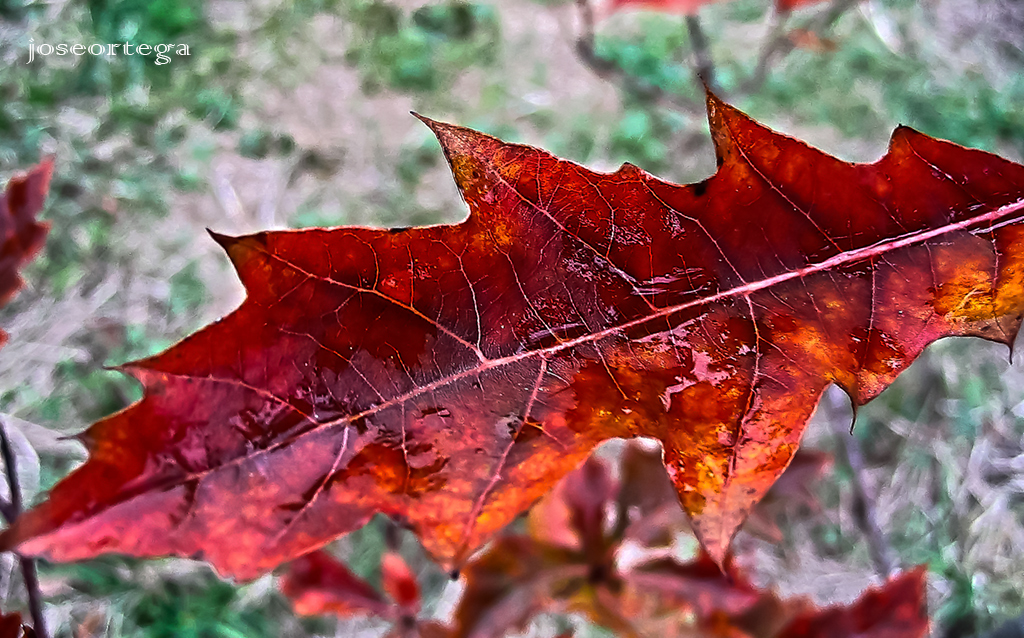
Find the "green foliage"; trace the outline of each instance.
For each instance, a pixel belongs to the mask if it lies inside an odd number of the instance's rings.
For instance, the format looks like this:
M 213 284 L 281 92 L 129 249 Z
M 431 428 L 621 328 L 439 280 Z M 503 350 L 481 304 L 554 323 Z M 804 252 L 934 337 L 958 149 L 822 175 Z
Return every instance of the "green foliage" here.
M 941 74 L 921 60 L 895 54 L 884 47 L 873 34 L 857 29 L 832 55 L 798 51 L 769 79 L 762 94 L 749 99 L 752 110 L 790 113 L 816 123 L 831 123 L 848 137 L 868 136 L 890 129 L 893 120 L 965 145 L 996 151 L 1003 143 L 1011 143 L 1019 153 L 1024 153 L 1024 114 L 1017 106 L 1024 97 L 1024 79 L 1016 75 L 1005 87 L 993 87 L 983 76 L 966 72 L 960 78 Z M 814 94 L 816 99 L 805 99 Z
M 102 41 L 114 41 L 124 39 L 134 39 L 141 43 L 153 44 L 171 42 L 190 33 L 194 33 L 205 26 L 202 3 L 196 0 L 89 0 L 88 4 L 94 31 Z
M 667 129 L 662 118 L 655 113 L 642 109 L 633 108 L 626 111 L 612 135 L 611 149 L 613 153 L 633 163 L 656 171 L 664 167 L 668 156 L 668 150 L 665 143 Z
M 346 60 L 362 70 L 364 89 L 371 93 L 385 87 L 418 92 L 427 92 L 440 90 L 454 81 L 456 71 L 477 65 L 484 67 L 493 65 L 499 45 L 500 30 L 494 9 L 484 4 L 453 1 L 438 5 L 429 5 L 418 9 L 409 16 L 395 4 L 380 0 L 359 0 L 349 8 L 349 18 L 359 34 L 358 45 L 350 48 Z
M 285 603 L 275 596 L 264 593 L 258 583 L 240 587 L 223 581 L 206 568 L 182 572 L 180 563 L 166 562 L 168 576 L 155 581 L 146 577 L 148 569 L 144 561 L 124 558 L 102 558 L 84 563 L 51 567 L 51 575 L 65 580 L 71 590 L 97 601 L 104 601 L 108 617 L 117 631 L 116 636 L 127 638 L 275 638 L 286 633 L 279 619 L 287 613 Z
M 781 112 L 805 122 L 836 127 L 845 137 L 873 139 L 889 133 L 895 121 L 959 143 L 994 151 L 1009 143 L 1024 156 L 1024 112 L 1018 106 L 1024 98 L 1024 76 L 1013 73 L 1003 86 L 993 86 L 990 80 L 977 72 L 955 70 L 927 56 L 892 52 L 857 15 L 847 14 L 835 29 L 840 35 L 833 53 L 798 49 L 770 69 L 765 85 L 752 94 L 736 93 L 736 104 L 756 118 L 769 118 Z M 609 28 L 611 35 L 599 35 L 594 48 L 599 57 L 615 64 L 642 87 L 656 87 L 665 92 L 700 100 L 700 91 L 689 64 L 690 44 L 680 18 L 654 14 L 637 16 L 628 30 Z M 707 8 L 702 15 L 712 43 L 717 79 L 727 95 L 737 91 L 752 75 L 758 49 L 750 46 L 714 46 L 726 40 L 731 23 L 763 19 L 764 3 L 736 2 Z
M 600 58 L 610 61 L 629 75 L 640 80 L 642 86 L 656 87 L 670 93 L 695 97 L 699 94 L 693 78 L 693 73 L 685 62 L 689 49 L 686 34 L 679 20 L 651 17 L 640 21 L 642 28 L 638 33 L 622 36 L 599 37 L 594 50 Z

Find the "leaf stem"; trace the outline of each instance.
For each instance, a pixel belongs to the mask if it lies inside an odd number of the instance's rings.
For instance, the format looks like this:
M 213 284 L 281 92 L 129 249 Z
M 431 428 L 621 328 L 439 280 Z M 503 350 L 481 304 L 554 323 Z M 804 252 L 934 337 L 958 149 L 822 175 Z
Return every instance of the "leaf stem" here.
M 17 476 L 16 456 L 11 446 L 6 430 L 6 423 L 0 418 L 0 455 L 3 459 L 5 472 L 10 492 L 10 502 L 2 503 L 0 511 L 9 525 L 13 524 L 22 511 L 22 497 Z M 46 630 L 43 612 L 42 600 L 35 560 L 21 555 L 19 559 L 25 587 L 27 592 L 28 604 L 34 630 L 38 638 L 48 638 L 49 634 Z

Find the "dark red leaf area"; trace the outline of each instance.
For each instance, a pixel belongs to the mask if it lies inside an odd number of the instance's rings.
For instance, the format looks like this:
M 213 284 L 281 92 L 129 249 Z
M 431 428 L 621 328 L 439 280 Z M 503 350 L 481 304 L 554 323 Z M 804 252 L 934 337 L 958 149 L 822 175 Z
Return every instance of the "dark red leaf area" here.
M 911 571 L 903 573 L 876 589 L 867 590 L 854 604 L 847 607 L 833 607 L 803 614 L 792 620 L 777 638 L 922 638 L 928 634 L 928 622 L 926 606 L 926 583 L 924 566 Z
M 0 198 L 0 307 L 6 305 L 23 285 L 19 270 L 37 254 L 44 244 L 50 223 L 37 221 L 36 217 L 42 208 L 47 194 L 53 166 L 51 161 L 46 160 L 25 174 L 12 178 Z M 0 346 L 6 341 L 7 335 L 0 330 Z
M 296 613 L 304 615 L 332 615 L 344 618 L 363 615 L 368 615 L 391 621 L 394 625 L 388 636 L 396 638 L 447 638 L 450 634 L 448 628 L 439 622 L 417 619 L 421 604 L 419 586 L 416 577 L 402 558 L 395 552 L 386 552 L 381 559 L 381 580 L 388 599 L 377 593 L 370 584 L 354 575 L 344 564 L 324 551 L 317 550 L 292 562 L 284 576 L 278 582 L 283 594 L 290 599 Z
M 36 634 L 34 630 L 27 625 L 23 623 L 22 618 L 20 613 L 14 612 L 7 614 L 0 612 L 0 638 L 35 638 Z
M 363 613 L 389 618 L 392 606 L 368 583 L 354 575 L 346 566 L 323 551 L 316 551 L 292 561 L 287 572 L 279 581 L 280 589 L 291 601 L 296 613 L 303 615 L 325 614 L 330 613 L 342 616 L 356 615 Z
M 446 567 L 457 565 L 580 463 L 605 438 L 647 436 L 660 439 L 670 476 L 701 543 L 722 564 L 734 532 L 791 461 L 809 417 L 826 386 L 837 382 L 859 406 L 882 391 L 932 341 L 946 335 L 976 335 L 1011 344 L 1024 308 L 1024 167 L 903 128 L 896 129 L 886 156 L 870 166 L 845 163 L 779 134 L 710 96 L 709 117 L 720 168 L 712 178 L 689 187 L 666 183 L 629 164 L 612 174 L 599 174 L 531 147 L 509 144 L 468 129 L 432 122 L 471 214 L 462 224 L 390 231 L 360 228 L 265 232 L 237 238 L 219 236 L 249 293 L 240 309 L 161 354 L 124 367 L 145 385 L 145 399 L 85 432 L 91 458 L 0 538 L 0 547 L 61 561 L 115 552 L 146 556 L 173 554 L 206 558 L 223 573 L 250 579 L 364 524 L 379 511 L 415 529 L 427 550 Z

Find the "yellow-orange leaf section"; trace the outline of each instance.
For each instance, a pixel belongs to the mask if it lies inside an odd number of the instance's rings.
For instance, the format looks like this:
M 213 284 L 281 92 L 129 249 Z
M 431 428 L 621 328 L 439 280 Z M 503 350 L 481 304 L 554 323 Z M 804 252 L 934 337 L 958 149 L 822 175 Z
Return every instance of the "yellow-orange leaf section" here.
M 1 547 L 64 562 L 107 552 L 203 557 L 224 573 L 250 579 L 359 526 L 380 511 L 415 529 L 428 551 L 446 566 L 457 565 L 610 437 L 657 437 L 682 504 L 707 551 L 720 563 L 738 526 L 791 461 L 809 416 L 827 385 L 840 384 L 859 406 L 878 394 L 932 341 L 946 335 L 975 335 L 1010 345 L 1019 327 L 1024 298 L 1024 166 L 899 127 L 884 158 L 870 166 L 845 163 L 764 127 L 712 96 L 707 105 L 720 168 L 711 179 L 687 187 L 663 182 L 631 164 L 602 175 L 532 147 L 510 144 L 462 127 L 432 122 L 471 213 L 461 224 L 411 229 L 349 228 L 267 232 L 236 238 L 219 236 L 249 293 L 239 310 L 156 356 L 124 366 L 145 385 L 145 399 L 84 432 L 91 458 L 0 537 Z

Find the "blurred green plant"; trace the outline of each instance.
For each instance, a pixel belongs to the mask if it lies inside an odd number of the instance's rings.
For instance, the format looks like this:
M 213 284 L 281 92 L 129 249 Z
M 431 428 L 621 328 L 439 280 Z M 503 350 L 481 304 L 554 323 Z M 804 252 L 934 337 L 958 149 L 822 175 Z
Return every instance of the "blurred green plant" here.
M 715 56 L 715 77 L 725 94 L 757 119 L 781 114 L 808 123 L 835 127 L 847 138 L 873 138 L 889 132 L 896 121 L 965 145 L 995 151 L 1011 146 L 1018 155 L 1024 156 L 1024 111 L 1017 107 L 1024 98 L 1024 75 L 1013 73 L 999 85 L 976 70 L 950 68 L 935 51 L 905 41 L 905 51 L 894 51 L 859 14 L 846 12 L 834 24 L 835 41 L 817 50 L 798 47 L 772 67 L 763 86 L 751 92 L 743 88 L 755 74 L 756 46 L 734 46 L 736 24 L 763 22 L 768 3 L 752 0 L 740 0 L 722 5 L 707 7 L 701 14 Z M 608 35 L 598 31 L 594 46 L 595 54 L 637 80 L 639 87 L 656 87 L 658 91 L 700 102 L 701 90 L 688 63 L 692 44 L 680 17 L 652 14 L 633 16 L 625 29 L 622 21 L 612 20 Z M 921 8 L 902 0 L 886 7 L 900 19 L 921 21 Z M 646 95 L 630 96 L 651 110 L 663 110 Z
M 371 94 L 385 87 L 420 92 L 436 91 L 450 85 L 460 72 L 471 66 L 487 67 L 494 64 L 500 45 L 500 29 L 495 9 L 485 4 L 454 1 L 421 7 L 409 14 L 396 4 L 382 0 L 358 0 L 349 6 L 347 15 L 357 33 L 353 40 L 359 44 L 349 48 L 346 58 L 349 63 L 359 68 L 363 76 L 364 90 Z

